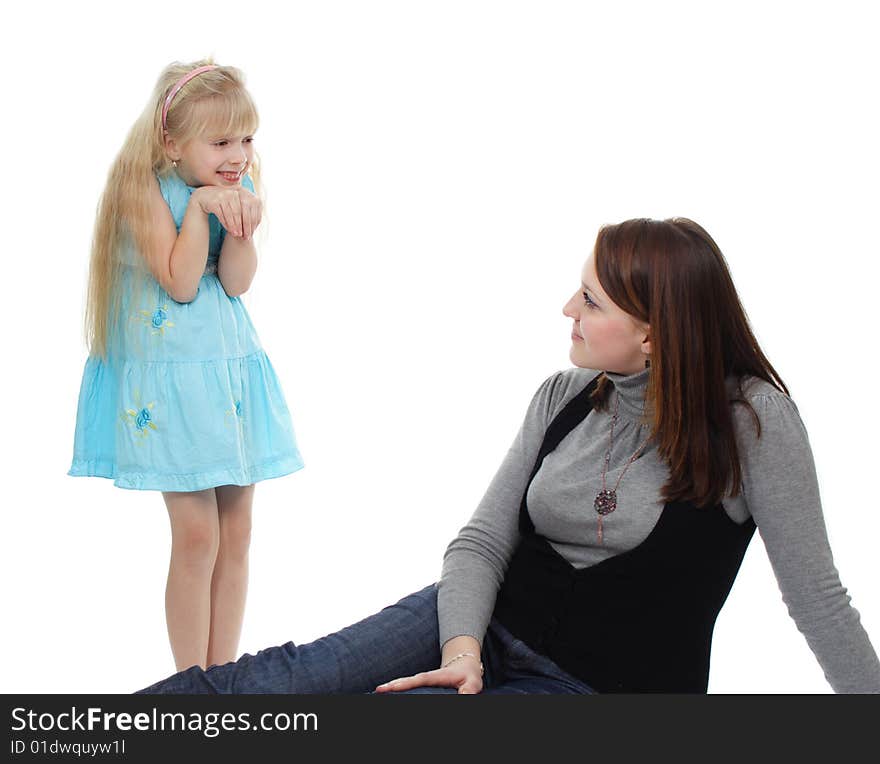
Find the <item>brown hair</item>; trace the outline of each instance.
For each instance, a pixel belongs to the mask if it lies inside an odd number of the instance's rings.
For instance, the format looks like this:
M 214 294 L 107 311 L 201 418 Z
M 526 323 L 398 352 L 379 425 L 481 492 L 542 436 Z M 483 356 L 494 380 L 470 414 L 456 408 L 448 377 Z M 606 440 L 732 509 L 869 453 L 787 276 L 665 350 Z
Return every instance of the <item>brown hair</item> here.
M 646 411 L 650 414 L 653 439 L 660 455 L 669 466 L 670 476 L 662 491 L 666 501 L 691 501 L 698 506 L 714 506 L 726 495 L 738 496 L 742 477 L 731 411 L 732 401 L 749 407 L 760 437 L 760 421 L 748 402 L 742 396 L 742 380 L 747 376 L 764 379 L 787 395 L 789 391 L 758 345 L 736 291 L 725 260 L 717 244 L 701 226 L 685 217 L 665 220 L 634 219 L 600 228 L 593 251 L 600 286 L 623 311 L 650 325 L 651 362 L 646 394 Z M 604 376 L 594 394 L 595 404 L 603 406 L 611 386 Z M 737 379 L 736 397 L 730 401 L 724 380 L 732 376 Z

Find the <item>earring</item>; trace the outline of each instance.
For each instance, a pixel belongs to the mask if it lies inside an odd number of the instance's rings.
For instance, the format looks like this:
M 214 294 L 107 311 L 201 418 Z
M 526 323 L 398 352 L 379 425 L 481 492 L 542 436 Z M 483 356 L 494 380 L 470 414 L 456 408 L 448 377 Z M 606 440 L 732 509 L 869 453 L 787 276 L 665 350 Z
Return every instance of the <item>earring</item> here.
M 646 358 L 645 363 L 645 367 L 646 369 L 650 368 L 650 359 L 648 358 Z
M 174 168 L 177 168 L 178 164 L 178 161 L 176 160 L 172 160 L 172 164 Z

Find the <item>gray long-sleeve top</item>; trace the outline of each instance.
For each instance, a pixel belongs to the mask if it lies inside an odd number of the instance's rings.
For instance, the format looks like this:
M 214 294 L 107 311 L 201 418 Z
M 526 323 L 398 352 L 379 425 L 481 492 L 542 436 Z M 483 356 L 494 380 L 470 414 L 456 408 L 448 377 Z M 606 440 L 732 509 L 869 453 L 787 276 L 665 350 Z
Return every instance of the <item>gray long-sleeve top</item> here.
M 834 692 L 880 692 L 880 663 L 834 565 L 823 518 L 814 463 L 805 429 L 793 400 L 767 382 L 749 378 L 742 389 L 761 422 L 761 434 L 758 438 L 753 417 L 742 404 L 732 408 L 743 475 L 741 495 L 723 500 L 724 511 L 738 524 L 752 516 L 764 543 L 788 611 L 807 640 Z M 664 505 L 660 492 L 669 472 L 651 443 L 630 466 L 619 485 L 617 510 L 603 519 L 603 545 L 597 543 L 598 518 L 592 502 L 602 485 L 602 466 L 609 439 L 611 413 L 619 396 L 619 414 L 606 481 L 613 488 L 626 464 L 651 431 L 643 416 L 648 370 L 629 376 L 608 373 L 614 387 L 606 411 L 593 410 L 545 460 L 529 489 L 527 501 L 534 526 L 570 564 L 581 569 L 633 548 L 645 540 L 657 522 Z M 474 514 L 446 550 L 438 594 L 441 645 L 454 636 L 469 635 L 482 642 L 509 561 L 519 542 L 518 515 L 520 503 L 546 429 L 553 417 L 599 372 L 577 368 L 555 373 L 541 385 L 532 400 L 519 433 Z

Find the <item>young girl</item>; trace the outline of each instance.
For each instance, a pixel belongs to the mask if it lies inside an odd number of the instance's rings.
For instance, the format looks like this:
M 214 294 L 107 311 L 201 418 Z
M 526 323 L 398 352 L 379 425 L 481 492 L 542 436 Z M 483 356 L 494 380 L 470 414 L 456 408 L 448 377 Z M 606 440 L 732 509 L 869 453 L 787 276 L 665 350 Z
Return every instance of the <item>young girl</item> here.
M 880 692 L 880 663 L 836 570 L 826 534 L 810 446 L 797 409 L 751 331 L 721 253 L 707 232 L 691 220 L 629 220 L 602 228 L 563 313 L 570 321 L 570 357 L 575 367 L 549 376 L 536 392 L 519 433 L 475 514 L 447 549 L 439 585 L 429 587 L 342 631 L 299 647 L 290 642 L 205 671 L 196 666 L 149 687 L 143 693 L 298 693 L 361 692 L 478 693 L 707 692 L 713 627 L 757 527 L 787 606 L 835 692 Z M 759 637 L 742 641 L 744 655 L 762 650 Z
M 248 552 L 254 483 L 291 473 L 303 467 L 283 393 L 240 297 L 250 286 L 257 264 L 253 235 L 260 223 L 262 204 L 255 188 L 260 176 L 253 142 L 258 123 L 257 112 L 239 71 L 207 61 L 171 65 L 162 73 L 146 109 L 134 125 L 111 168 L 97 214 L 89 275 L 87 326 L 90 351 L 82 378 L 70 475 L 107 477 L 123 488 L 162 491 L 171 522 L 172 546 L 165 601 L 169 638 L 177 669 L 224 663 L 236 657 L 246 598 Z

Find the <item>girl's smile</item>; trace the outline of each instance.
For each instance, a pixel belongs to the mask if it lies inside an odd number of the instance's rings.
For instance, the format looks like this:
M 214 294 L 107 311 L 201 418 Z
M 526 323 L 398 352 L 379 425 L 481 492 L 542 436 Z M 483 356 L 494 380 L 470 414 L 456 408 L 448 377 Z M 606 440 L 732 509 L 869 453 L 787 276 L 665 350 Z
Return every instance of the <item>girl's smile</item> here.
M 253 134 L 213 138 L 196 138 L 181 148 L 171 140 L 166 141 L 170 158 L 178 162 L 177 173 L 186 184 L 192 187 L 208 185 L 233 186 L 240 185 L 242 178 L 254 160 Z
M 224 171 L 218 171 L 218 175 L 220 175 L 223 180 L 231 184 L 239 184 L 244 173 L 243 168 L 242 170 L 230 172 Z

